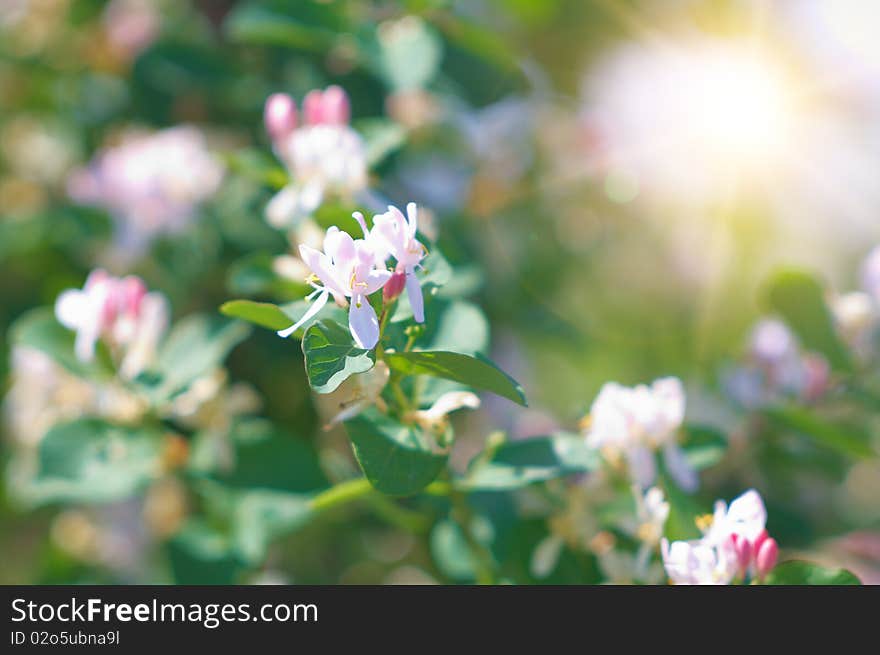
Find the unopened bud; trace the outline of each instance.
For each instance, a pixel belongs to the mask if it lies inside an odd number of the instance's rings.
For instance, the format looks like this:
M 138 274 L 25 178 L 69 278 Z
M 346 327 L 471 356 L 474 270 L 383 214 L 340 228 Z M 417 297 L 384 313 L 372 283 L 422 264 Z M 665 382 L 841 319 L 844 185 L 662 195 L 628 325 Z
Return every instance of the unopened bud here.
M 324 90 L 322 101 L 322 119 L 325 123 L 337 125 L 344 125 L 348 123 L 350 119 L 350 102 L 347 94 L 340 86 L 333 85 Z
M 773 569 L 776 564 L 778 556 L 778 546 L 776 540 L 772 538 L 766 538 L 761 544 L 759 549 L 756 551 L 755 562 L 758 578 L 762 579 Z
M 386 303 L 390 302 L 397 298 L 403 291 L 405 289 L 406 279 L 406 274 L 402 271 L 396 271 L 387 281 L 383 288 L 383 301 Z
M 303 100 L 303 114 L 305 123 L 309 125 L 316 125 L 324 122 L 324 109 L 323 92 L 316 89 L 307 93 Z
M 734 533 L 732 539 L 739 568 L 740 575 L 745 575 L 751 562 L 753 552 L 752 545 L 746 538 Z
M 264 123 L 268 134 L 274 142 L 284 138 L 292 132 L 297 127 L 297 110 L 295 102 L 289 95 L 282 93 L 276 93 L 269 96 L 264 106 Z
M 120 288 L 121 291 L 119 300 L 120 310 L 135 316 L 139 315 L 143 299 L 147 293 L 147 289 L 146 285 L 141 278 L 134 276 L 128 276 L 121 281 Z

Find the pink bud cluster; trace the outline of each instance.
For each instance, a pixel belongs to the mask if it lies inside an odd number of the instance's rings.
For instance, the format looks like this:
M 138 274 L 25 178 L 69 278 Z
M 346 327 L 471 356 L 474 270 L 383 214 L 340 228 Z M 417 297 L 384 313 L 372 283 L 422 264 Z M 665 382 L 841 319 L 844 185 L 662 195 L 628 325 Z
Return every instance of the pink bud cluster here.
M 740 577 L 745 577 L 747 573 L 751 573 L 758 581 L 762 580 L 775 567 L 778 556 L 778 545 L 775 539 L 770 537 L 765 529 L 752 541 L 739 534 L 732 534 L 731 538 L 738 563 Z
M 347 94 L 340 86 L 332 85 L 323 90 L 312 90 L 304 98 L 302 104 L 303 119 L 306 126 L 323 125 L 346 125 L 350 119 L 350 102 Z M 267 131 L 274 143 L 284 139 L 298 128 L 299 118 L 296 102 L 290 95 L 283 93 L 274 93 L 266 100 L 264 111 L 264 122 Z

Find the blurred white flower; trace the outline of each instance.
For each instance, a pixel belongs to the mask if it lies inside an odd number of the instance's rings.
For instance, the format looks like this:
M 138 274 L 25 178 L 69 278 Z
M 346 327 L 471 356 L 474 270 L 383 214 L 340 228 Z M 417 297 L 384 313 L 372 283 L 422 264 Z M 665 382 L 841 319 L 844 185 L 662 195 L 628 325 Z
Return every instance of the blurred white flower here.
M 679 585 L 726 585 L 731 583 L 737 574 L 739 566 L 733 543 L 729 541 L 719 546 L 710 545 L 700 540 L 670 542 L 664 538 L 661 543 L 661 551 L 665 569 L 672 583 Z
M 194 216 L 197 206 L 216 192 L 223 177 L 223 168 L 208 150 L 203 134 L 195 127 L 179 126 L 153 133 L 127 132 L 118 144 L 99 152 L 88 167 L 74 172 L 68 180 L 68 192 L 76 202 L 104 207 L 116 221 L 118 247 L 124 257 L 131 258 L 142 255 L 152 238 L 160 234 L 180 232 Z
M 274 196 L 267 206 L 266 215 L 270 224 L 279 228 L 291 227 L 304 217 L 311 215 L 321 204 L 328 193 L 349 197 L 367 188 L 367 169 L 366 150 L 362 139 L 349 125 L 350 112 L 348 96 L 339 86 L 331 86 L 323 91 L 313 90 L 303 100 L 303 124 L 299 125 L 295 102 L 285 94 L 274 94 L 267 99 L 264 116 L 266 128 L 273 141 L 273 148 L 288 170 L 292 179 L 291 183 Z
M 630 388 L 613 382 L 605 384 L 591 407 L 586 437 L 589 445 L 600 450 L 611 459 L 625 458 L 631 477 L 643 488 L 649 487 L 656 478 L 657 472 L 654 451 L 662 449 L 667 470 L 684 490 L 694 490 L 698 484 L 697 474 L 687 462 L 677 443 L 677 433 L 683 422 L 685 411 L 685 394 L 680 379 L 670 377 L 656 380 L 651 386 L 641 385 Z

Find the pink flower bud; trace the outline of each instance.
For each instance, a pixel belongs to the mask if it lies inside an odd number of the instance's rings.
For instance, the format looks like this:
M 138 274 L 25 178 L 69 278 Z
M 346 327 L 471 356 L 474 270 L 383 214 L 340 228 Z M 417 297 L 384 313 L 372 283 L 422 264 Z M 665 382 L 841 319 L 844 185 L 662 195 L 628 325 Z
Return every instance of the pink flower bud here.
M 307 94 L 303 100 L 303 113 L 306 124 L 311 125 L 316 125 L 324 122 L 324 94 L 319 90 L 312 90 Z
M 732 539 L 738 563 L 740 575 L 744 576 L 751 562 L 753 552 L 752 549 L 752 544 L 745 538 L 737 534 L 732 535 Z
M 774 538 L 765 538 L 756 552 L 755 561 L 758 578 L 763 579 L 774 567 L 777 561 L 778 553 L 778 545 Z
M 135 316 L 139 315 L 143 299 L 147 292 L 146 284 L 139 277 L 133 276 L 129 276 L 120 281 L 119 290 L 119 310 Z
M 350 103 L 347 93 L 340 87 L 336 85 L 328 86 L 323 93 L 322 112 L 322 121 L 329 124 L 343 125 L 348 123 L 350 118 Z
M 397 298 L 404 290 L 406 283 L 406 274 L 402 271 L 395 271 L 385 284 L 383 288 L 383 301 L 387 303 Z
M 752 555 L 756 556 L 763 542 L 769 538 L 769 534 L 765 528 L 752 542 Z
M 276 93 L 269 96 L 264 106 L 264 123 L 268 134 L 273 141 L 281 140 L 288 135 L 297 127 L 297 110 L 295 102 L 289 95 L 282 93 Z

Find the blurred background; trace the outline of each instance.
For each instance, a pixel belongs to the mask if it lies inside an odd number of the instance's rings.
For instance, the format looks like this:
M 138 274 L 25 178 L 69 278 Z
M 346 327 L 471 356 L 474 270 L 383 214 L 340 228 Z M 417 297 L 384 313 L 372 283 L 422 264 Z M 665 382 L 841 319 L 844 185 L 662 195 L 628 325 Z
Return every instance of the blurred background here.
M 266 222 L 266 205 L 286 179 L 263 128 L 263 102 L 275 91 L 301 98 L 310 90 L 338 83 L 351 97 L 352 124 L 367 142 L 371 187 L 400 206 L 411 200 L 427 208 L 425 222 L 489 319 L 493 359 L 524 384 L 529 410 L 486 398 L 482 411 L 461 421 L 453 459 L 463 464 L 494 429 L 517 438 L 577 427 L 604 381 L 632 384 L 679 375 L 688 389 L 688 417 L 722 430 L 730 442 L 726 459 L 704 476 L 706 504 L 756 485 L 765 497 L 778 541 L 823 561 L 850 566 L 866 580 L 880 580 L 880 463 L 875 454 L 852 463 L 837 452 L 806 446 L 753 419 L 761 384 L 747 379 L 758 321 L 767 315 L 761 285 L 782 265 L 812 270 L 833 295 L 859 289 L 874 293 L 861 263 L 880 239 L 880 3 L 869 0 L 489 0 L 469 1 L 1 0 L 0 13 L 0 322 L 6 335 L 15 320 L 83 282 L 93 268 L 138 275 L 168 298 L 172 320 L 197 312 L 212 314 L 233 296 L 291 301 L 304 295 L 287 236 Z M 176 476 L 160 476 L 127 500 L 107 503 L 47 503 L 21 497 L 27 451 L 59 417 L 122 412 L 123 400 L 89 391 L 7 335 L 0 367 L 5 384 L 0 521 L 0 583 L 268 581 L 310 583 L 467 581 L 442 550 L 443 535 L 396 530 L 370 512 L 336 513 L 277 542 L 257 565 L 241 563 L 187 523 L 205 508 Z M 214 388 L 189 413 L 219 431 L 241 413 L 297 436 L 280 450 L 257 454 L 237 479 L 290 475 L 276 466 L 280 452 L 295 458 L 302 442 L 317 452 L 319 480 L 352 466 L 344 436 L 320 428 L 326 420 L 309 392 L 299 350 L 267 331 L 256 331 L 232 352 Z M 596 564 L 589 555 L 560 566 L 555 582 L 594 581 Z M 540 538 L 543 520 L 520 518 L 510 552 L 531 551 Z M 875 410 L 828 408 L 874 434 Z

